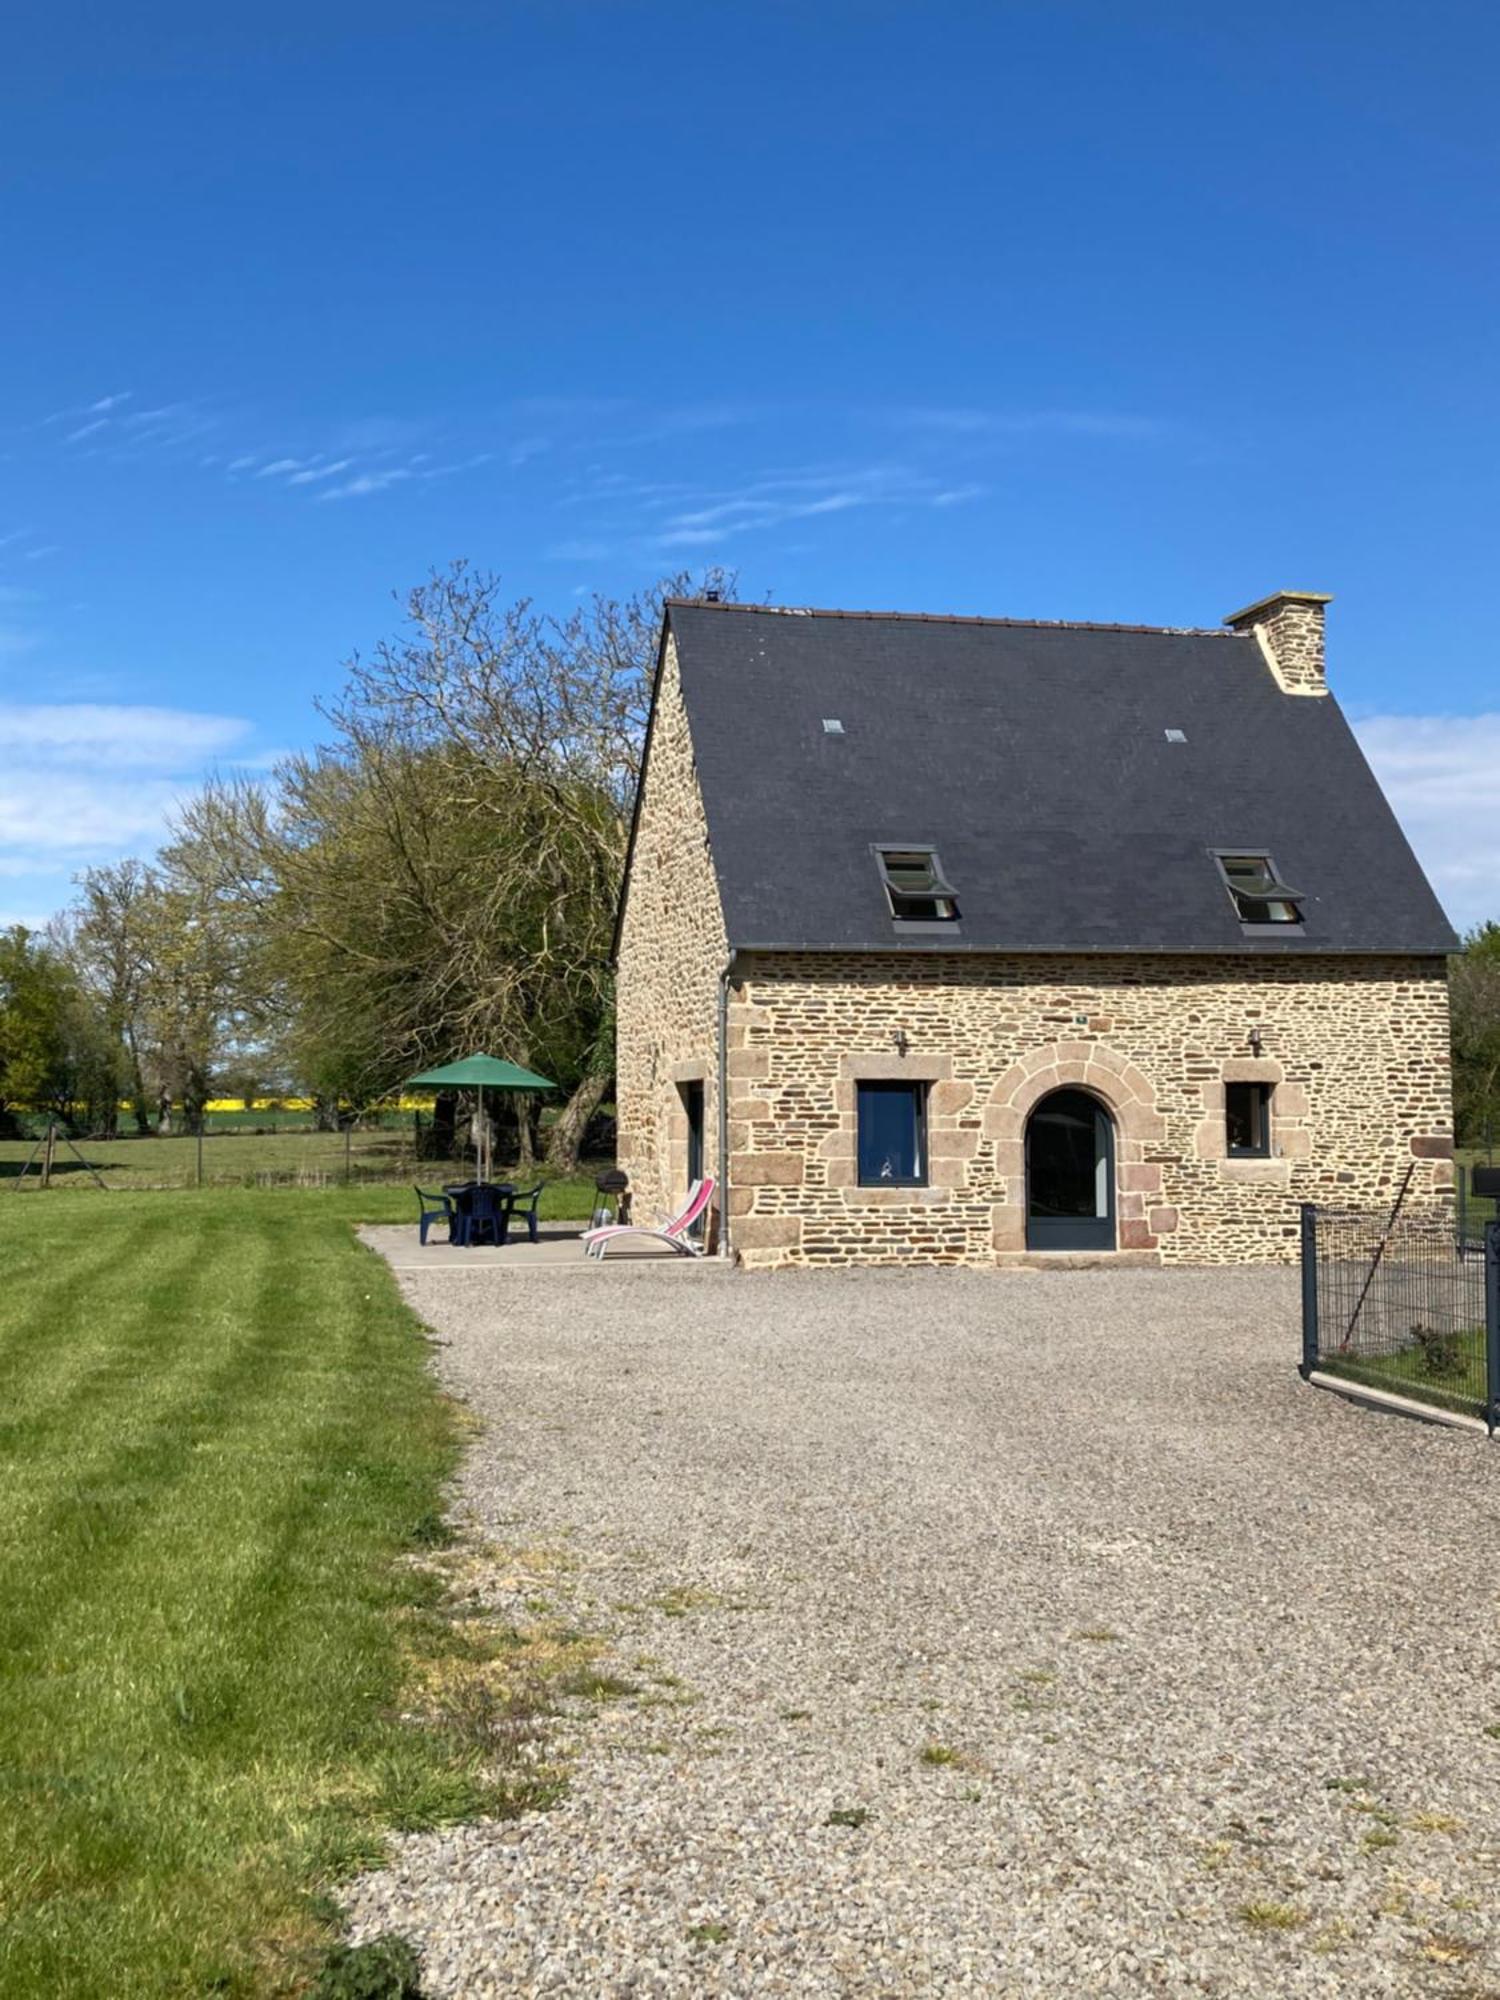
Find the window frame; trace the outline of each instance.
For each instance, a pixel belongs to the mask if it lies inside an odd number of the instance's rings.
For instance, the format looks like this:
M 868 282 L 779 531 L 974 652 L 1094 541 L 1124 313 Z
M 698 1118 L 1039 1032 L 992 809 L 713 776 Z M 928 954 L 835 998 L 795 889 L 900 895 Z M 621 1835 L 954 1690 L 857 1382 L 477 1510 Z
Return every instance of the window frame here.
M 884 841 L 871 844 L 882 888 L 885 894 L 893 925 L 902 932 L 952 933 L 961 926 L 962 912 L 957 893 L 944 870 L 937 847 L 929 842 L 913 841 L 907 842 Z M 921 857 L 929 867 L 935 887 L 932 900 L 950 902 L 952 911 L 950 916 L 902 916 L 896 900 L 901 893 L 890 881 L 886 863 L 890 857 Z
M 924 1079 L 886 1078 L 855 1079 L 855 1172 L 857 1185 L 862 1188 L 924 1188 L 930 1185 L 930 1162 L 928 1138 L 928 1105 L 931 1083 Z M 862 1167 L 862 1111 L 867 1092 L 887 1097 L 903 1092 L 911 1099 L 914 1108 L 915 1142 L 917 1173 L 912 1177 L 865 1177 Z
M 1225 1157 L 1232 1160 L 1268 1160 L 1273 1158 L 1273 1107 L 1275 1086 L 1268 1082 L 1250 1079 L 1226 1080 L 1224 1087 Z M 1260 1145 L 1240 1146 L 1233 1142 L 1230 1127 L 1230 1094 L 1236 1091 L 1257 1093 L 1260 1108 L 1259 1113 L 1261 1140 Z
M 1296 936 L 1306 934 L 1303 910 L 1304 897 L 1272 898 L 1289 902 L 1296 914 L 1292 920 L 1269 917 L 1259 919 L 1246 918 L 1240 892 L 1236 887 L 1225 864 L 1233 862 L 1260 862 L 1273 883 L 1280 883 L 1282 878 L 1274 856 L 1268 848 L 1258 850 L 1244 847 L 1226 848 L 1209 849 L 1230 900 L 1243 933 L 1249 936 L 1279 935 Z

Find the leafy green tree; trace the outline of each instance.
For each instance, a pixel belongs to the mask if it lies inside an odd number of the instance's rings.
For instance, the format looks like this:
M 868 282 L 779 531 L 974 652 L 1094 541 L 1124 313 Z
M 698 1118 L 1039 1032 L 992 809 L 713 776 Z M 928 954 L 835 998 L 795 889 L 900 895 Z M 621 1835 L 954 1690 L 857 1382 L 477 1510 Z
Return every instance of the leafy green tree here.
M 152 1109 L 145 1068 L 147 1052 L 146 1003 L 152 964 L 153 906 L 159 884 L 155 872 L 137 858 L 87 870 L 78 880 L 79 896 L 56 924 L 57 939 L 85 994 L 92 1000 L 103 1033 L 114 1048 L 117 1083 L 97 1126 L 104 1136 L 115 1136 L 120 1098 L 127 1099 L 138 1131 L 144 1134 L 151 1129 Z
M 100 1112 L 104 1128 L 113 1131 L 120 1095 L 129 1099 L 139 1131 L 169 1127 L 177 1106 L 188 1129 L 196 1129 L 212 1091 L 216 1065 L 238 1051 L 248 1007 L 243 988 L 243 950 L 239 932 L 174 845 L 149 866 L 137 861 L 91 870 L 80 879 L 80 895 L 55 929 L 57 944 L 94 1011 L 99 1029 L 112 1049 L 116 1081 L 107 1109 Z
M 1456 1124 L 1460 1143 L 1477 1144 L 1491 1134 L 1500 1136 L 1500 923 L 1491 920 L 1466 934 L 1462 956 L 1454 960 L 1450 973 Z
M 113 1092 L 115 1078 L 109 1043 L 64 957 L 44 940 L 19 926 L 0 934 L 0 1116 L 26 1110 L 57 1117 L 70 1124 L 92 1115 Z
M 664 598 L 690 592 L 691 579 L 678 575 L 627 601 L 598 599 L 559 622 L 502 598 L 498 580 L 456 565 L 410 594 L 401 636 L 351 666 L 342 699 L 326 711 L 333 739 L 315 752 L 285 760 L 270 787 L 214 786 L 188 809 L 171 865 L 194 879 L 225 934 L 239 934 L 237 981 L 253 999 L 266 1049 L 315 1094 L 353 1103 L 391 1090 L 418 1067 L 481 1047 L 552 1076 L 566 1095 L 548 1136 L 548 1165 L 572 1168 L 590 1118 L 608 1093 L 613 1071 L 612 931 Z M 536 1145 L 536 1105 L 525 1105 L 516 1143 L 524 1164 Z

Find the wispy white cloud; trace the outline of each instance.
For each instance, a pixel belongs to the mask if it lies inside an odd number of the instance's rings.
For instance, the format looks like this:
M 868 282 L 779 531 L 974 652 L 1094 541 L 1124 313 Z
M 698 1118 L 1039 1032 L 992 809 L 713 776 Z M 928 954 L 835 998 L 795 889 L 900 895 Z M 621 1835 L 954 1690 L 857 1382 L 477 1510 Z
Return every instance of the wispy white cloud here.
M 318 482 L 337 475 L 352 466 L 356 462 L 351 458 L 341 458 L 325 464 L 304 466 L 288 479 L 288 485 L 294 487 Z
M 682 527 L 663 532 L 652 538 L 654 547 L 665 552 L 680 548 L 710 547 L 722 543 L 726 538 L 726 530 L 722 528 L 704 528 Z
M 26 764 L 84 762 L 104 773 L 122 767 L 179 770 L 231 751 L 251 732 L 248 722 L 231 716 L 161 707 L 76 702 L 33 704 L 0 703 L 0 755 L 7 767 L 7 783 L 13 769 Z
M 88 422 L 67 434 L 63 442 L 70 444 L 80 441 L 107 428 L 110 419 L 100 416 Z
M 298 459 L 283 457 L 272 460 L 260 467 L 255 476 L 260 479 L 297 472 L 302 469 L 303 462 Z
M 116 858 L 134 849 L 155 847 L 162 839 L 173 811 L 191 786 L 173 778 L 100 778 L 85 773 L 11 771 L 0 795 L 0 859 L 26 854 L 64 860 L 76 866 Z M 27 871 L 16 868 L 7 872 L 17 875 Z
M 323 489 L 316 497 L 319 501 L 334 501 L 377 494 L 412 478 L 414 473 L 410 467 L 389 467 L 361 474 L 337 487 Z
M 921 405 L 898 407 L 883 414 L 900 429 L 954 438 L 997 439 L 1043 435 L 1139 441 L 1157 438 L 1169 428 L 1160 418 L 1130 413 L 1079 409 L 1013 410 Z
M 160 847 L 173 817 L 212 766 L 256 771 L 263 758 L 250 747 L 251 726 L 241 718 L 194 710 L 79 700 L 75 702 L 0 702 L 0 742 L 6 746 L 6 768 L 0 790 L 0 878 L 9 890 L 0 901 L 0 922 L 24 922 L 33 928 L 69 902 L 75 870 Z
M 60 544 L 41 544 L 24 550 L 23 559 L 29 562 L 41 561 L 60 552 Z
M 52 412 L 38 422 L 33 428 L 42 429 L 52 425 L 73 421 L 79 418 L 104 417 L 130 399 L 134 391 L 125 391 L 105 396 L 86 403 L 66 407 Z
M 785 471 L 753 481 L 739 491 L 672 515 L 648 539 L 649 546 L 661 551 L 712 545 L 749 531 L 765 531 L 792 522 L 814 520 L 860 508 L 900 506 L 951 507 L 979 497 L 985 489 L 974 483 L 956 486 L 910 468 L 881 464 L 850 468 L 809 468 Z
M 1392 805 L 1452 920 L 1462 928 L 1500 915 L 1500 712 L 1473 715 L 1371 716 L 1354 724 L 1355 731 Z
M 38 924 L 69 900 L 71 875 L 82 867 L 153 849 L 165 838 L 172 816 L 213 765 L 254 770 L 261 760 L 246 749 L 252 725 L 234 716 L 163 707 L 103 702 L 74 701 L 43 703 L 0 702 L 0 764 L 6 775 L 0 790 L 0 876 L 10 887 L 0 902 L 0 920 Z
M 193 412 L 193 405 L 179 401 L 126 414 L 118 420 L 123 428 L 137 429 L 180 418 Z

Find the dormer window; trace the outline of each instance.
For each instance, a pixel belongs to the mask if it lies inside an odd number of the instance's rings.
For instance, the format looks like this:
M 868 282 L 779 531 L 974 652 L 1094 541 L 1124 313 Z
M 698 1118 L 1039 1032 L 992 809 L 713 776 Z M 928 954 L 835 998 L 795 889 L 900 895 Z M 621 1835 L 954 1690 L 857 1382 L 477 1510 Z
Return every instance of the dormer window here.
M 876 848 L 876 852 L 894 921 L 903 924 L 942 925 L 956 922 L 960 915 L 955 892 L 945 880 L 935 851 L 931 848 Z
M 1303 895 L 1282 881 L 1270 856 L 1231 854 L 1220 852 L 1215 858 L 1243 926 L 1301 925 Z

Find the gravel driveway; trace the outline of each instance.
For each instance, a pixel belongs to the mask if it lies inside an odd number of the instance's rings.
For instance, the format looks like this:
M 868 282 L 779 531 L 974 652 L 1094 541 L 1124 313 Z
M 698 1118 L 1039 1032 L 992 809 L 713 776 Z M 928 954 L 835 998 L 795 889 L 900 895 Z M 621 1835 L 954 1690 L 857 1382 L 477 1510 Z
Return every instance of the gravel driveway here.
M 613 1664 L 642 1691 L 576 1722 L 574 1783 L 556 1811 L 405 1841 L 350 1897 L 357 1936 L 396 1927 L 421 1945 L 432 1994 L 709 1995 L 1500 1994 L 1500 1734 L 1500 1456 L 1481 1439 L 1358 1410 L 1295 1378 L 1295 1278 L 1278 1272 L 680 1274 L 634 1271 L 616 1287 L 583 1275 L 408 1275 L 407 1296 L 442 1338 L 440 1373 L 489 1420 L 468 1461 L 461 1502 L 497 1540 L 568 1553 L 548 1590 L 569 1615 L 609 1634 Z

